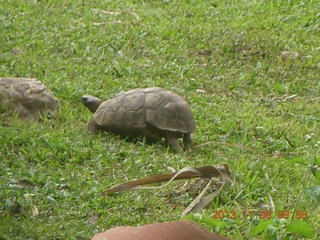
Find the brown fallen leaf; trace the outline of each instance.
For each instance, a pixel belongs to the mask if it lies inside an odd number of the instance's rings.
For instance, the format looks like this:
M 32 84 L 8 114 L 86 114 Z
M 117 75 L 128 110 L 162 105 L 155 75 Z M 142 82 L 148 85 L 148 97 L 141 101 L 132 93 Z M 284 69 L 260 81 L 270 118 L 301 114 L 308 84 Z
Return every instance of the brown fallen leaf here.
M 21 214 L 22 210 L 22 206 L 17 202 L 13 202 L 15 203 L 6 209 L 6 213 L 8 217 L 13 217 L 17 215 Z
M 37 207 L 38 206 L 34 206 L 32 209 L 32 216 L 35 217 L 39 215 L 39 211 Z
M 90 217 L 89 218 L 88 220 L 89 224 L 95 225 L 94 224 L 96 223 L 100 216 L 99 215 L 95 215 Z
M 207 56 L 211 56 L 212 54 L 212 50 L 210 49 L 206 49 L 204 50 L 200 50 L 198 53 L 198 55 Z
M 21 179 L 23 180 L 19 180 L 16 184 L 18 186 L 22 188 L 29 188 L 34 187 L 34 184 L 30 181 L 26 179 Z
M 299 53 L 297 52 L 288 51 L 284 51 L 281 53 L 281 57 L 283 61 L 286 61 L 290 59 L 297 59 L 299 57 Z
M 199 93 L 207 93 L 205 90 L 201 89 L 196 89 L 196 92 Z
M 233 182 L 230 171 L 227 164 L 223 163 L 216 166 L 206 166 L 197 168 L 189 167 L 184 168 L 176 172 L 167 174 L 162 174 L 153 176 L 116 185 L 102 192 L 102 194 L 107 194 L 126 191 L 131 190 L 154 189 L 159 189 L 167 186 L 173 181 L 183 179 L 187 179 L 199 177 L 208 179 L 208 182 L 206 186 L 196 199 L 192 202 L 182 214 L 183 217 L 190 212 L 199 212 L 215 198 L 219 194 L 226 184 L 231 185 Z M 143 185 L 162 182 L 164 182 L 167 181 L 167 183 L 163 185 L 155 187 L 143 187 Z M 215 181 L 215 185 L 218 189 L 207 196 L 205 196 L 210 186 L 214 184 Z

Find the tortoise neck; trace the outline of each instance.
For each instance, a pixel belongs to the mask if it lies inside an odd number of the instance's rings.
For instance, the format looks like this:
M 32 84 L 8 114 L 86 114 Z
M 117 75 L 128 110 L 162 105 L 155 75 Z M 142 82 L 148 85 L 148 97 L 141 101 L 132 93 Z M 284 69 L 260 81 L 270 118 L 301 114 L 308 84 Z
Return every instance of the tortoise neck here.
M 96 112 L 96 111 L 100 105 L 101 103 L 101 101 L 97 102 L 96 102 L 92 104 L 89 106 L 88 105 L 89 110 L 93 113 Z

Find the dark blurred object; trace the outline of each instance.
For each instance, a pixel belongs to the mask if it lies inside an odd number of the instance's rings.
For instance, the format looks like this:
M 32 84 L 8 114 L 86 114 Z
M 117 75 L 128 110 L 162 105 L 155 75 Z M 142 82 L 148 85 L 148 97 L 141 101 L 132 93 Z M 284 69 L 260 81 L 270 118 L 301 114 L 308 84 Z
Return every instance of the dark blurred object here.
M 228 240 L 228 238 L 222 236 L 216 233 L 210 232 L 202 227 L 196 223 L 192 221 L 185 220 L 176 221 L 167 223 L 156 223 L 148 225 L 137 227 L 125 226 L 127 227 L 119 227 L 113 228 L 102 233 L 96 235 L 90 240 Z

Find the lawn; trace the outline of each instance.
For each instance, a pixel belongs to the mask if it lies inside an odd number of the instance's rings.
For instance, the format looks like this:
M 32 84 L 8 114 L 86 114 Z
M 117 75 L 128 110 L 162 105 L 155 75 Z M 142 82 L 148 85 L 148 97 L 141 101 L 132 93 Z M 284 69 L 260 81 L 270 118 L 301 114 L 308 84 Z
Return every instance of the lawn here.
M 223 1 L 187 0 L 124 1 L 74 0 L 50 0 L 44 1 L 0 0 L 0 77 L 36 77 L 50 88 L 61 103 L 61 108 L 55 119 L 43 120 L 39 122 L 23 121 L 0 112 L 0 239 L 90 239 L 94 234 L 115 226 L 126 225 L 139 225 L 180 219 L 180 215 L 197 194 L 178 193 L 181 183 L 175 183 L 162 190 L 144 190 L 104 196 L 100 194 L 105 189 L 122 182 L 180 169 L 187 166 L 197 167 L 227 162 L 234 178 L 234 186 L 226 189 L 206 208 L 199 213 L 187 216 L 209 229 L 234 239 L 318 239 L 320 230 L 319 200 L 320 184 L 310 170 L 320 168 L 320 78 L 320 1 L 272 0 L 227 0 Z M 198 128 L 193 136 L 195 148 L 178 155 L 162 144 L 149 145 L 142 141 L 130 142 L 110 134 L 90 135 L 87 131 L 86 126 L 92 114 L 81 105 L 81 95 L 88 94 L 107 99 L 124 90 L 151 86 L 158 86 L 175 92 L 184 97 L 192 107 Z M 214 220 L 214 211 L 234 211 L 240 218 L 223 217 Z M 297 52 L 299 56 L 285 58 L 281 55 L 284 51 Z M 282 216 L 285 211 L 290 212 L 290 217 Z M 270 219 L 263 214 L 272 211 Z

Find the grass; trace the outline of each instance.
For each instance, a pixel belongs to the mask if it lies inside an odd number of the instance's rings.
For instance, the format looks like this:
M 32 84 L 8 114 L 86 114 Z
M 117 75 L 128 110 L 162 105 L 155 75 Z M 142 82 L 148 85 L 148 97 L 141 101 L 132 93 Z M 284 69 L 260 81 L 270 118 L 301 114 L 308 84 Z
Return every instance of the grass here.
M 0 204 L 0 236 L 5 239 L 90 239 L 94 234 L 118 225 L 140 225 L 155 222 L 177 220 L 183 210 L 192 200 L 192 196 L 167 197 L 172 190 L 130 192 L 104 197 L 98 193 L 117 183 L 169 171 L 168 167 L 180 169 L 186 166 L 214 165 L 224 161 L 229 165 L 235 180 L 235 186 L 225 191 L 199 214 L 189 216 L 210 229 L 235 239 L 303 239 L 303 234 L 296 234 L 289 219 L 278 220 L 275 215 L 280 211 L 308 211 L 308 217 L 303 222 L 315 232 L 320 230 L 319 203 L 311 199 L 304 191 L 311 186 L 319 184 L 308 169 L 319 156 L 319 117 L 320 26 L 320 1 L 268 0 L 250 1 L 245 0 L 207 1 L 196 0 L 130 1 L 71 1 L 38 1 L 0 0 L 0 76 L 36 77 L 46 84 L 61 101 L 61 109 L 56 119 L 39 122 L 25 122 L 2 114 L 0 129 Z M 122 90 L 149 86 L 158 86 L 174 91 L 184 97 L 191 104 L 198 126 L 194 139 L 197 146 L 194 151 L 176 155 L 160 144 L 151 145 L 129 142 L 109 134 L 94 136 L 88 134 L 85 127 L 92 115 L 79 103 L 83 94 L 92 94 L 107 100 Z M 225 218 L 212 221 L 212 211 L 253 211 L 253 217 L 235 219 Z M 276 211 L 269 224 L 258 216 L 259 211 L 271 210 L 273 204 Z M 280 54 L 284 51 L 299 52 L 299 58 L 283 61 Z M 122 12 L 116 15 L 102 13 L 93 9 Z M 21 188 L 20 180 L 32 182 Z M 316 239 L 320 235 L 312 234 L 305 238 Z M 294 219 L 293 224 L 300 223 L 300 219 Z

